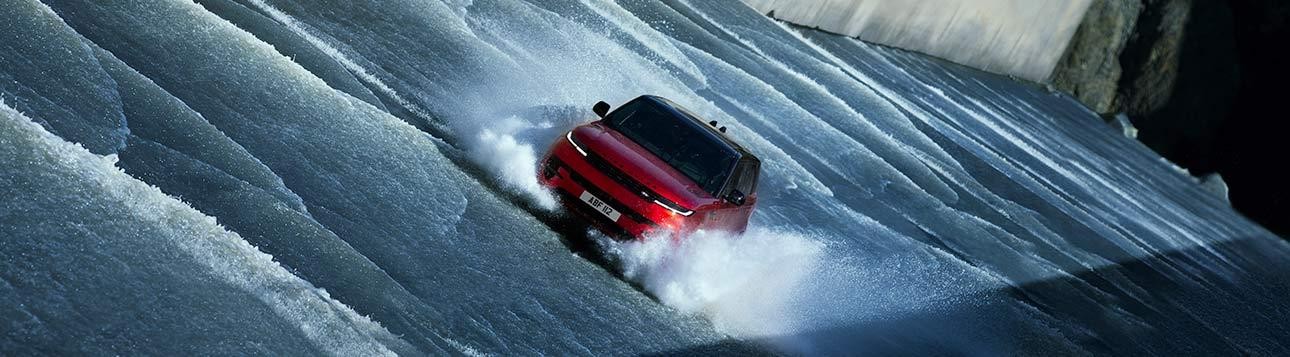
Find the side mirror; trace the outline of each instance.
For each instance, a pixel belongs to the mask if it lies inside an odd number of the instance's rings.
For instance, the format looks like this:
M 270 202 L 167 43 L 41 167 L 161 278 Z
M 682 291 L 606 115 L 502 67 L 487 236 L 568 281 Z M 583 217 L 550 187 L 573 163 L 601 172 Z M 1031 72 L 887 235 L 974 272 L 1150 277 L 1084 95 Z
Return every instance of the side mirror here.
M 608 113 L 610 108 L 609 104 L 603 101 L 598 101 L 593 107 L 593 112 L 599 116 L 599 117 L 604 118 Z
M 733 190 L 725 196 L 725 200 L 737 206 L 743 206 L 746 202 L 746 198 L 745 194 L 736 189 Z

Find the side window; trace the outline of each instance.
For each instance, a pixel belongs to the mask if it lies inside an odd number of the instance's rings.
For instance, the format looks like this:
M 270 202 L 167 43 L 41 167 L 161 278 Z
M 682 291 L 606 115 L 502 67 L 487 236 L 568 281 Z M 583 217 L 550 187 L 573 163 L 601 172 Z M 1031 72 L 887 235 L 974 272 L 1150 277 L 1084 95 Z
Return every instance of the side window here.
M 755 192 L 758 175 L 758 162 L 745 160 L 739 162 L 734 169 L 731 185 L 728 187 L 733 190 L 738 190 L 746 196 L 750 196 Z
M 731 173 L 729 181 L 724 193 L 723 194 L 728 194 L 736 190 L 743 192 L 741 188 L 743 185 L 742 181 L 743 179 L 746 163 L 741 161 L 736 164 Z
M 740 164 L 738 172 L 739 176 L 739 181 L 735 187 L 747 196 L 753 195 L 756 191 L 757 184 L 759 173 L 759 166 L 757 162 L 753 161 L 745 161 Z

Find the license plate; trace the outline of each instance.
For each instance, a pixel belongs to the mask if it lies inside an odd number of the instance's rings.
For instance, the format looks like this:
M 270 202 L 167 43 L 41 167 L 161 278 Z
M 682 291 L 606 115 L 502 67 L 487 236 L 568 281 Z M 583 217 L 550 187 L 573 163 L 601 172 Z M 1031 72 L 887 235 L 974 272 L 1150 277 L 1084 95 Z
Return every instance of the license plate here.
M 590 205 L 594 209 L 608 218 L 612 221 L 616 222 L 619 218 L 621 214 L 615 210 L 606 203 L 588 192 L 584 191 L 580 196 L 580 199 Z

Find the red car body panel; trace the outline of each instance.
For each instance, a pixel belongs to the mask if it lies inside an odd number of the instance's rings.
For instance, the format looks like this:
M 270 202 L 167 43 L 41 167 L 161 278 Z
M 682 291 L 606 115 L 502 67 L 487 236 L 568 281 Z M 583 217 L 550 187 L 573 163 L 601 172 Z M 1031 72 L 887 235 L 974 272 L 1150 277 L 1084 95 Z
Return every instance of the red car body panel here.
M 614 166 L 633 177 L 648 177 L 652 179 L 638 181 L 648 188 L 685 207 L 696 207 L 713 203 L 717 200 L 706 192 L 691 180 L 649 152 L 644 148 L 617 132 L 602 125 L 601 121 L 597 121 L 574 129 L 573 135 L 587 145 L 586 149 L 594 152 Z
M 744 196 L 740 205 L 706 191 L 698 184 L 641 145 L 605 124 L 603 119 L 576 127 L 568 135 L 558 138 L 541 162 L 538 175 L 540 182 L 557 192 L 566 208 L 587 220 L 610 236 L 639 239 L 654 232 L 680 237 L 698 229 L 743 232 L 756 202 L 755 188 Z M 608 217 L 583 198 L 586 192 L 621 215 L 615 220 Z M 747 156 L 746 160 L 757 160 L 740 147 L 725 140 Z M 718 131 L 701 124 L 707 130 Z

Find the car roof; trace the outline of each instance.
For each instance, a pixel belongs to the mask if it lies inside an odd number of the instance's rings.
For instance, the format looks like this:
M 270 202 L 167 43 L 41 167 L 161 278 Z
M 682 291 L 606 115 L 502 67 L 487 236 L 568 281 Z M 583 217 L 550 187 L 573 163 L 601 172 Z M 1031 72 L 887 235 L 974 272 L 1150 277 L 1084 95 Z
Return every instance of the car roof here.
M 633 100 L 642 100 L 650 102 L 660 108 L 668 111 L 672 114 L 678 116 L 688 118 L 698 125 L 722 140 L 727 145 L 739 155 L 739 161 L 752 161 L 760 163 L 758 158 L 728 136 L 710 125 L 699 117 L 683 107 L 668 99 L 654 95 L 643 95 Z

